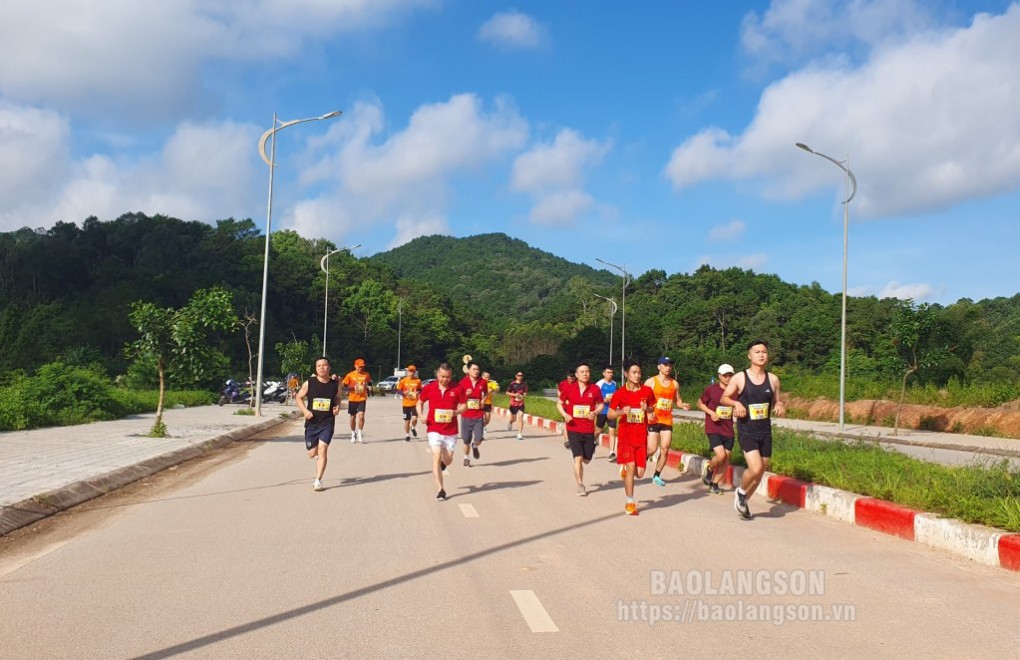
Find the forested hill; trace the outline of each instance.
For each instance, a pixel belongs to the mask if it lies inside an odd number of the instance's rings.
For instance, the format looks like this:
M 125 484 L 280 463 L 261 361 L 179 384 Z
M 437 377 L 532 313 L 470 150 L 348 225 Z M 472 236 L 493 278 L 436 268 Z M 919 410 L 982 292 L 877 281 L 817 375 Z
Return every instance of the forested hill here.
M 391 268 L 397 277 L 411 279 L 427 284 L 451 299 L 467 318 L 475 318 L 482 328 L 496 330 L 503 327 L 507 320 L 558 322 L 572 321 L 579 315 L 579 288 L 594 285 L 598 288 L 620 286 L 619 276 L 570 261 L 530 246 L 525 242 L 500 233 L 494 233 L 461 238 L 435 235 L 417 238 L 406 244 L 369 258 Z

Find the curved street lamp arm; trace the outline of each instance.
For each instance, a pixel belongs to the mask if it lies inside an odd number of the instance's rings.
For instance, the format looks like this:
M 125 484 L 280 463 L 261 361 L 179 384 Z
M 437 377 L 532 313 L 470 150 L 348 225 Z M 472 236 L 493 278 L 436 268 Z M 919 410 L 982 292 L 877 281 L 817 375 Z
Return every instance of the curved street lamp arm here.
M 594 296 L 607 301 L 612 305 L 612 309 L 611 316 L 615 316 L 618 310 L 618 305 L 615 300 L 608 297 L 597 294 L 593 294 Z
M 267 130 L 261 137 L 259 141 L 259 154 L 266 163 L 272 167 L 275 165 L 267 154 L 266 156 L 265 145 L 269 138 L 278 131 L 284 128 L 301 123 L 324 120 L 340 116 L 343 111 L 335 111 L 316 117 L 288 121 L 279 123 L 279 125 Z
M 815 151 L 806 145 L 798 142 L 794 145 L 804 150 L 809 153 L 823 158 L 831 162 L 844 171 L 849 177 L 851 184 L 851 189 L 849 194 L 843 204 L 848 204 L 854 198 L 857 188 L 857 183 L 856 178 L 852 171 L 845 165 L 845 161 L 838 161 L 828 155 Z
M 327 262 L 328 258 L 334 254 L 345 251 L 352 251 L 362 246 L 359 244 L 354 246 L 348 247 L 339 248 L 329 252 L 320 260 L 320 268 L 324 273 L 328 273 L 327 266 Z

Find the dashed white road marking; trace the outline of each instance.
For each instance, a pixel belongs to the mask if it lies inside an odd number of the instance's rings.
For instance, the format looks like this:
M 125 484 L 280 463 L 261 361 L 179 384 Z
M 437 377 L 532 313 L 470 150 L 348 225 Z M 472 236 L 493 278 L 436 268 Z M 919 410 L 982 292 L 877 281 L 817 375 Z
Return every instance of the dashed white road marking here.
M 472 504 L 459 504 L 460 509 L 465 518 L 478 518 L 479 516 L 478 512 Z
M 510 593 L 529 627 L 534 632 L 559 632 L 558 628 L 552 620 L 534 592 L 530 590 L 511 590 Z

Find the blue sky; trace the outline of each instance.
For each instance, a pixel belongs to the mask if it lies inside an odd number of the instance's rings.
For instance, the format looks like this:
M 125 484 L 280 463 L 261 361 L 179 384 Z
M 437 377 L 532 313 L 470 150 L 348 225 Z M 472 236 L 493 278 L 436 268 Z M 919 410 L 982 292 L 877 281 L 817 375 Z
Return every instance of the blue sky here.
M 278 133 L 273 224 L 374 254 L 424 234 L 506 233 L 565 258 L 594 265 L 597 256 L 631 271 L 691 272 L 701 264 L 744 267 L 837 292 L 841 287 L 843 173 L 836 166 L 793 147 L 799 141 L 842 161 L 848 154 L 860 188 L 850 207 L 850 293 L 942 302 L 1014 295 L 1020 288 L 1020 38 L 1020 3 L 952 0 L 783 0 L 719 3 L 564 1 L 497 3 L 478 0 L 166 0 L 55 0 L 45 3 L 14 2 L 0 28 L 9 55 L 0 64 L 0 231 L 139 211 L 204 221 L 250 217 L 264 227 L 268 172 L 256 149 L 275 112 L 285 121 L 342 109 L 342 118 L 289 127 Z

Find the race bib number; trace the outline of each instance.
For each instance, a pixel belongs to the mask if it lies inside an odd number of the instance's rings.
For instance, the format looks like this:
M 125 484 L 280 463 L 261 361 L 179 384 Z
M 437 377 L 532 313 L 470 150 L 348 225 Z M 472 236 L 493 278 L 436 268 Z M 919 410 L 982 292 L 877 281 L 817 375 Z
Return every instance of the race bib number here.
M 668 398 L 663 398 L 661 397 L 657 399 L 655 406 L 656 409 L 662 411 L 671 411 L 673 406 L 673 400 Z
M 604 402 L 608 405 L 611 401 L 612 399 L 613 393 L 607 393 L 604 398 Z
M 759 403 L 757 404 L 750 404 L 748 407 L 748 418 L 751 420 L 760 420 L 769 418 L 769 403 Z
M 645 422 L 645 411 L 642 409 L 636 409 L 632 408 L 627 414 L 626 418 L 628 423 L 640 424 Z
M 717 416 L 721 419 L 732 419 L 733 408 L 728 406 L 718 406 L 716 410 Z
M 416 399 L 419 393 L 415 390 L 409 390 L 403 395 L 408 399 Z
M 453 421 L 453 410 L 443 409 L 437 409 L 434 414 L 434 418 L 437 423 L 449 423 Z
M 467 399 L 467 410 L 476 410 L 480 409 L 480 401 L 477 399 Z
M 332 400 L 328 398 L 314 398 L 312 401 L 312 411 L 329 411 L 331 407 Z
M 573 408 L 572 417 L 577 418 L 583 418 L 589 416 L 591 412 L 591 407 L 587 405 L 574 405 Z
M 358 394 L 361 394 L 365 392 L 365 385 L 362 383 L 357 383 L 354 388 L 354 392 Z

